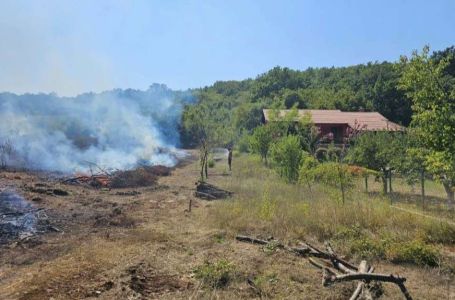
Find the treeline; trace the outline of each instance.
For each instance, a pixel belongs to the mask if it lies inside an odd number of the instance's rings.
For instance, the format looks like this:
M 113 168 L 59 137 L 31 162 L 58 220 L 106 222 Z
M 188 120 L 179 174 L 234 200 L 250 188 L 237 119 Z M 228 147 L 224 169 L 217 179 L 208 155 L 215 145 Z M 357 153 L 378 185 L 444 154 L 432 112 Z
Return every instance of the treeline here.
M 261 122 L 261 108 L 289 108 L 295 105 L 299 108 L 322 109 L 339 109 L 345 111 L 377 111 L 393 122 L 406 126 L 410 124 L 412 115 L 411 100 L 405 95 L 404 91 L 398 88 L 401 71 L 398 62 L 376 62 L 347 67 L 317 68 L 309 68 L 303 71 L 293 70 L 288 68 L 276 67 L 254 79 L 248 79 L 240 81 L 219 81 L 208 87 L 192 90 L 198 100 L 196 107 L 189 105 L 183 115 L 183 122 L 192 113 L 188 111 L 201 107 L 209 113 L 204 118 L 222 125 L 228 139 L 226 143 L 238 142 L 244 132 L 250 133 Z M 194 146 L 195 142 L 191 133 L 183 127 L 181 137 L 184 146 Z M 431 59 L 438 60 L 455 52 L 454 46 L 441 51 L 432 52 Z M 452 59 L 446 71 L 450 74 L 455 75 L 455 61 Z

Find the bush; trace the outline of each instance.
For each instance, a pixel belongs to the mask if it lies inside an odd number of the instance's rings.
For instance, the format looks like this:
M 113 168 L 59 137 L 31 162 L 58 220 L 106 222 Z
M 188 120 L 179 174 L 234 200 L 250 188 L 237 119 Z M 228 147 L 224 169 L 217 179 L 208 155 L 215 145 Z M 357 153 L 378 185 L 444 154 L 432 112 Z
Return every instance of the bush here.
M 339 187 L 342 182 L 347 188 L 351 188 L 353 185 L 353 179 L 352 175 L 348 171 L 348 165 L 342 164 L 332 162 L 323 163 L 318 165 L 314 168 L 314 177 L 316 181 L 335 187 Z
M 439 253 L 437 249 L 433 246 L 426 244 L 422 241 L 418 240 L 415 240 L 402 243 L 395 243 L 390 246 L 387 250 L 387 258 L 395 263 L 410 263 L 424 266 L 425 265 L 434 267 L 435 266 L 439 266 Z
M 270 221 L 275 215 L 277 207 L 277 201 L 274 199 L 272 199 L 270 193 L 268 189 L 265 189 L 263 195 L 259 211 L 259 217 L 261 220 Z
M 451 244 L 455 244 L 455 226 L 449 224 L 444 222 L 428 222 L 424 228 L 423 237 L 426 242 L 435 243 Z
M 339 189 L 341 194 L 341 198 L 344 203 L 347 192 L 353 188 L 354 184 L 354 178 L 349 169 L 348 165 L 335 162 L 318 163 L 314 158 L 304 158 L 302 165 L 299 171 L 299 180 L 301 183 L 305 183 L 310 187 L 312 183 L 316 182 L 325 184 L 332 187 Z
M 215 164 L 215 162 L 213 158 L 211 158 L 207 161 L 209 162 L 207 163 L 209 168 L 214 168 Z
M 434 267 L 439 265 L 439 251 L 434 247 L 418 239 L 409 240 L 404 242 L 397 237 L 393 237 L 389 235 L 385 236 L 374 236 L 357 226 L 342 228 L 335 236 L 335 240 L 345 244 L 349 252 L 365 259 L 386 259 L 394 263 L 407 263 L 425 266 L 430 266 Z
M 302 163 L 299 170 L 299 182 L 305 184 L 306 184 L 310 187 L 313 184 L 314 180 L 314 168 L 320 163 L 312 156 L 308 155 L 304 155 L 302 161 Z
M 203 284 L 211 288 L 221 288 L 227 286 L 232 278 L 232 274 L 234 270 L 234 265 L 226 260 L 223 259 L 213 263 L 206 262 L 202 265 L 198 267 L 194 270 L 195 276 L 196 278 L 201 280 Z
M 249 138 L 249 142 L 250 148 L 252 152 L 260 155 L 262 160 L 264 160 L 267 164 L 267 159 L 270 147 L 272 143 L 272 136 L 270 128 L 267 126 L 260 126 L 256 128 L 255 129 L 251 137 Z
M 384 258 L 386 251 L 386 245 L 383 241 L 370 238 L 365 236 L 360 238 L 356 239 L 350 241 L 350 252 L 357 255 L 362 258 L 369 259 L 376 258 Z
M 301 150 L 299 137 L 290 135 L 280 139 L 276 144 L 272 145 L 271 150 L 271 156 L 274 162 L 274 166 L 277 170 L 280 177 L 284 178 L 287 182 L 294 183 L 298 181 L 299 177 L 299 170 L 301 162 L 302 157 L 304 152 Z

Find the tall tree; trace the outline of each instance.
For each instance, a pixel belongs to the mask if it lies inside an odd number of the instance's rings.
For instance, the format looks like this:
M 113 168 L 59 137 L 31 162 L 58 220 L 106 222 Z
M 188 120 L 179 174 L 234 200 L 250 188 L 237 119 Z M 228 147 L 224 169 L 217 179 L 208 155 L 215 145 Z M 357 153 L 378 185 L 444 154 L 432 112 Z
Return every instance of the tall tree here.
M 400 82 L 400 86 L 412 100 L 412 107 L 414 112 L 411 124 L 414 128 L 420 142 L 420 148 L 427 151 L 424 155 L 427 168 L 443 185 L 447 194 L 448 206 L 453 210 L 455 189 L 455 85 L 452 76 L 446 73 L 446 69 L 449 65 L 451 56 L 444 56 L 437 60 L 429 57 L 429 48 L 427 45 L 420 54 L 415 50 L 410 58 L 401 57 L 401 65 L 403 72 Z

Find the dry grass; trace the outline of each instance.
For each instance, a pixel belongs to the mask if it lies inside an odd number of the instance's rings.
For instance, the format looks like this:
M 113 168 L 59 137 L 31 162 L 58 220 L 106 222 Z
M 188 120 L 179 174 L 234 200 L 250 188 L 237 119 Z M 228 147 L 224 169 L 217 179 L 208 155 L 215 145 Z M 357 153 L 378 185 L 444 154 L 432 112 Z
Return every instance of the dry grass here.
M 113 191 L 93 190 L 75 186 L 68 187 L 70 195 L 65 197 L 45 196 L 40 204 L 62 220 L 57 226 L 66 232 L 40 236 L 43 243 L 35 246 L 2 248 L 0 254 L 0 299 L 243 299 L 346 299 L 353 291 L 355 284 L 342 284 L 327 288 L 321 287 L 321 272 L 303 259 L 277 249 L 265 248 L 234 241 L 233 235 L 239 233 L 271 235 L 286 241 L 297 239 L 314 239 L 314 243 L 329 238 L 337 242 L 337 251 L 350 255 L 349 246 L 354 244 L 341 241 L 357 234 L 360 227 L 371 241 L 384 230 L 395 229 L 401 237 L 413 241 L 419 231 L 413 228 L 416 223 L 422 231 L 426 223 L 412 218 L 405 223 L 401 215 L 389 207 L 387 199 L 374 198 L 351 199 L 344 209 L 331 198 L 335 192 L 318 187 L 310 191 L 302 187 L 284 184 L 269 170 L 263 167 L 254 159 L 236 156 L 232 176 L 226 169 L 226 161 L 217 162 L 214 168 L 209 170 L 209 182 L 236 192 L 234 199 L 208 202 L 193 198 L 194 184 L 198 177 L 198 162 L 194 161 L 173 171 L 172 175 L 160 178 L 158 184 L 167 188 L 157 189 L 148 187 L 136 189 L 142 193 L 131 196 L 118 195 Z M 447 299 L 453 279 L 442 276 L 438 269 L 387 262 L 386 257 L 375 264 L 377 271 L 398 273 L 408 278 L 407 285 L 415 299 Z M 96 216 L 110 216 L 118 206 L 122 215 L 135 221 L 135 226 L 94 226 Z M 0 174 L 1 183 L 22 185 L 18 175 L 26 182 L 38 180 L 30 174 Z M 386 285 L 384 299 L 401 299 L 401 292 L 394 286 Z M 210 284 L 211 279 L 223 278 L 226 270 L 229 275 L 225 285 Z M 446 230 L 435 231 L 431 235 L 447 238 Z M 184 212 L 190 199 L 193 204 L 192 213 Z M 396 249 L 390 247 L 390 254 L 402 260 L 407 257 L 395 255 Z M 256 289 L 249 286 L 248 281 L 255 283 Z M 416 248 L 408 247 L 409 252 Z
M 258 159 L 250 156 L 237 157 L 233 175 L 227 180 L 219 181 L 225 188 L 234 192 L 236 196 L 232 201 L 221 203 L 214 208 L 210 215 L 213 223 L 220 228 L 228 229 L 232 234 L 239 233 L 258 235 L 271 235 L 285 240 L 302 239 L 313 239 L 321 242 L 329 240 L 345 253 L 351 256 L 365 257 L 371 259 L 386 259 L 392 261 L 434 266 L 440 264 L 440 248 L 451 247 L 455 244 L 455 226 L 442 221 L 408 213 L 390 206 L 390 199 L 375 193 L 366 194 L 357 188 L 350 193 L 347 201 L 343 206 L 339 199 L 339 192 L 326 186 L 316 185 L 310 188 L 298 185 L 285 184 L 274 172 L 261 164 Z

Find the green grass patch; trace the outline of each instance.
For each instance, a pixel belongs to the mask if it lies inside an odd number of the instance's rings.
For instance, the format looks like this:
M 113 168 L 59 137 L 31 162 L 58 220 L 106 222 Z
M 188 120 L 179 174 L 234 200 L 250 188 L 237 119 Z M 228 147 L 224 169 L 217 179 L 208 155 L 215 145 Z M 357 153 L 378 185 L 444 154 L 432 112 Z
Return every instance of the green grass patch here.
M 228 285 L 231 280 L 233 276 L 234 269 L 235 269 L 233 264 L 226 260 L 222 259 L 215 262 L 206 262 L 195 269 L 194 272 L 196 278 L 202 281 L 203 285 L 212 288 L 222 288 Z

